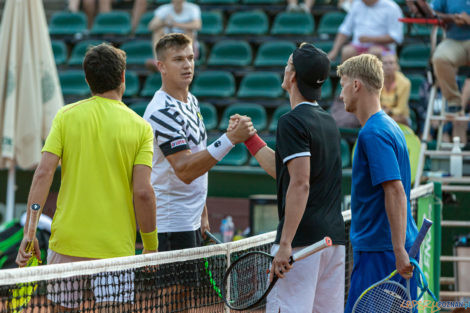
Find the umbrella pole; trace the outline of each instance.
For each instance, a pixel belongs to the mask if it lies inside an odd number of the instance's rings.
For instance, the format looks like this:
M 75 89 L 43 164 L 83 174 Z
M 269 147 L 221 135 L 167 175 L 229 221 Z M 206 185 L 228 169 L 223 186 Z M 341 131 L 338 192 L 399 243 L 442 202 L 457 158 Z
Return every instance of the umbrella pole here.
M 10 169 L 9 167 L 8 174 L 7 190 L 6 205 L 6 216 L 4 220 L 4 222 L 12 220 L 14 216 L 15 198 L 16 173 L 16 167 L 14 162 L 11 162 Z

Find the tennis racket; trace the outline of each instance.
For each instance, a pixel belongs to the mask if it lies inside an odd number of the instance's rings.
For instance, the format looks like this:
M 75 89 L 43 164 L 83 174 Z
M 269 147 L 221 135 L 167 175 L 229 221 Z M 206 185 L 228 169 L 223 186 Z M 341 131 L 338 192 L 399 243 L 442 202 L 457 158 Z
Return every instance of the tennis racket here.
M 363 292 L 355 302 L 352 312 L 355 313 L 386 313 L 412 313 L 412 309 L 403 304 L 411 302 L 409 287 L 409 282 L 407 283 L 408 287 L 407 289 L 399 283 L 391 280 L 397 273 L 397 269 L 388 276 L 382 280 L 372 285 Z M 421 228 L 409 253 L 410 258 L 414 259 L 418 253 L 420 247 L 428 231 L 432 224 L 431 220 L 424 219 Z
M 275 275 L 273 279 L 269 284 L 269 274 L 274 256 L 264 252 L 257 251 L 255 252 L 248 252 L 236 260 L 227 270 L 224 276 L 223 293 L 224 301 L 231 309 L 238 310 L 250 309 L 259 306 L 272 289 L 279 278 Z M 290 259 L 289 263 L 291 264 L 323 249 L 332 245 L 332 241 L 328 236 L 323 239 L 295 253 Z
M 9 304 L 9 308 L 10 312 L 17 313 L 21 313 L 30 301 L 32 296 L 37 287 L 37 283 L 24 283 L 22 284 L 17 284 L 16 288 L 10 290 L 11 292 L 11 300 Z M 27 244 L 26 248 L 26 252 L 30 252 L 32 254 L 30 258 L 27 263 L 26 267 L 35 266 L 39 265 L 42 261 L 37 259 L 34 250 L 34 245 L 36 234 L 36 230 L 39 217 L 40 213 L 40 206 L 37 204 L 32 204 L 31 207 L 30 217 L 28 226 L 28 230 L 26 234 Z

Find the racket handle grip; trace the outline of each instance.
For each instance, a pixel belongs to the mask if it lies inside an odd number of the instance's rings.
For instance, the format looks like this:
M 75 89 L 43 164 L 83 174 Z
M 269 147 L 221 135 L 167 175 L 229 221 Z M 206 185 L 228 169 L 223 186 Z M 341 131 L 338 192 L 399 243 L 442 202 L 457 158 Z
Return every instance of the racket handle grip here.
M 26 237 L 28 241 L 33 241 L 35 237 L 36 233 L 37 222 L 39 217 L 40 209 L 40 205 L 36 204 L 32 204 L 31 207 L 30 217 L 28 227 L 27 235 Z
M 409 252 L 409 257 L 414 259 L 417 255 L 419 251 L 421 245 L 428 231 L 433 223 L 429 220 L 425 218 L 424 217 L 422 225 L 416 238 Z
M 323 249 L 332 245 L 332 241 L 330 237 L 324 237 L 323 239 L 309 246 L 308 246 L 301 250 L 295 253 L 292 257 L 292 262 L 297 261 L 307 257 L 314 253 L 315 253 Z
M 207 230 L 203 233 L 205 233 L 205 235 L 217 244 L 221 244 L 223 242 L 220 240 Z

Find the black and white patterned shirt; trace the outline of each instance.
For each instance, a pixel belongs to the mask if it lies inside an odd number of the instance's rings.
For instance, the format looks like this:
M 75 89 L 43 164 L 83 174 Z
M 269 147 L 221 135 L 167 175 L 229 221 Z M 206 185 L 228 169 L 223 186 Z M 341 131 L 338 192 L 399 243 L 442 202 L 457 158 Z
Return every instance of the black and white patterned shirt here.
M 151 125 L 154 132 L 154 147 L 153 166 L 151 179 L 157 200 L 157 221 L 158 233 L 171 232 L 192 231 L 200 228 L 202 212 L 206 201 L 208 180 L 207 173 L 199 177 L 189 184 L 182 182 L 176 175 L 166 156 L 188 149 L 193 153 L 206 149 L 207 135 L 197 99 L 189 93 L 187 103 L 177 100 L 160 89 L 154 95 L 145 112 L 144 117 Z

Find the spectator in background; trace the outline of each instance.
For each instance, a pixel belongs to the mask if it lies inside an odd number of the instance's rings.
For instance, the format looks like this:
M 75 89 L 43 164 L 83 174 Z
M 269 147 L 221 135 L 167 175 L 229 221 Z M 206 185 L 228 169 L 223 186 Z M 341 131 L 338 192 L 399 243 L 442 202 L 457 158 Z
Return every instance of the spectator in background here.
M 134 0 L 134 3 L 132 11 L 132 33 L 133 35 L 138 25 L 142 15 L 146 12 L 147 8 L 147 0 Z M 125 0 L 128 1 L 128 2 L 133 0 Z
M 448 102 L 448 114 L 463 113 L 463 107 L 462 98 L 455 78 L 457 74 L 459 66 L 470 65 L 470 2 L 463 0 L 434 0 L 432 3 L 433 8 L 441 19 L 447 22 L 446 38 L 438 45 L 433 56 L 433 63 L 435 72 L 439 85 L 444 96 Z
M 83 10 L 87 16 L 88 22 L 88 28 L 90 29 L 93 24 L 95 16 L 100 13 L 110 12 L 112 8 L 111 5 L 111 0 L 83 0 L 82 3 Z M 69 3 L 68 7 L 71 12 L 78 12 L 80 8 L 80 0 L 69 0 Z M 98 8 L 96 7 L 98 3 Z
M 465 0 L 433 0 L 432 5 L 438 16 L 447 23 L 446 38 L 437 46 L 432 59 L 435 74 L 442 93 L 447 101 L 447 115 L 452 116 L 463 115 L 465 105 L 463 97 L 459 90 L 456 79 L 459 66 L 470 65 L 470 2 Z M 466 138 L 467 122 L 453 122 L 453 136 L 460 136 L 462 144 L 467 142 Z
M 349 12 L 349 10 L 350 10 L 354 0 L 339 0 L 337 6 L 340 9 L 344 10 L 345 12 Z
M 403 25 L 399 20 L 403 15 L 399 6 L 392 0 L 363 0 L 353 2 L 352 7 L 340 27 L 336 36 L 333 48 L 328 55 L 331 60 L 335 60 L 341 49 L 341 54 L 342 62 L 353 56 L 365 53 L 370 53 L 380 57 L 382 52 L 389 50 L 395 52 L 396 44 L 400 44 L 403 40 Z M 352 34 L 352 42 L 343 47 L 343 46 Z
M 154 17 L 149 24 L 149 30 L 152 31 L 152 45 L 155 47 L 160 38 L 169 33 L 182 33 L 187 35 L 192 40 L 195 59 L 199 58 L 198 57 L 199 48 L 197 42 L 197 31 L 201 29 L 202 25 L 200 8 L 197 4 L 189 3 L 184 0 L 173 0 L 168 4 L 162 5 L 155 10 Z M 146 64 L 150 69 L 157 70 L 156 64 L 156 60 L 148 60 Z M 158 59 L 156 55 L 154 59 Z
M 410 126 L 410 117 L 408 101 L 410 96 L 411 84 L 410 80 L 399 71 L 396 54 L 391 52 L 383 52 L 382 60 L 384 75 L 384 85 L 381 92 L 380 99 L 382 109 L 398 123 Z
M 355 115 L 345 110 L 345 105 L 343 101 L 339 97 L 335 97 L 335 98 L 330 109 L 330 113 L 336 122 L 337 126 L 340 128 L 360 128 L 361 126 L 358 120 Z M 336 88 L 340 88 L 339 86 Z

